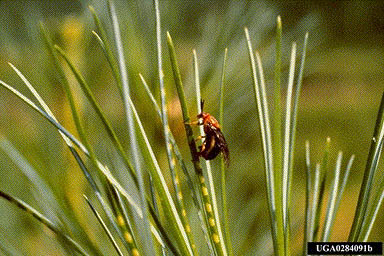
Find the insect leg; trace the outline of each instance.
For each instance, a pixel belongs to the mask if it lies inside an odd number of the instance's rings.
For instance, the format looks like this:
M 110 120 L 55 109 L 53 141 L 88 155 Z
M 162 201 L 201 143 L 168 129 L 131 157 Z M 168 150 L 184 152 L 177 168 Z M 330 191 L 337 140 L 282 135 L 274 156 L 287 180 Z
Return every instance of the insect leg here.
M 203 136 L 199 136 L 194 140 L 197 141 L 198 141 L 206 137 L 205 135 Z
M 195 126 L 199 125 L 203 125 L 203 122 L 202 122 L 198 120 L 194 121 L 188 122 L 183 122 L 186 124 L 193 125 L 197 125 Z
M 206 144 L 204 142 L 200 147 L 199 145 L 199 150 L 201 150 L 197 153 L 199 153 L 200 156 L 202 152 L 206 150 L 206 146 L 205 148 Z

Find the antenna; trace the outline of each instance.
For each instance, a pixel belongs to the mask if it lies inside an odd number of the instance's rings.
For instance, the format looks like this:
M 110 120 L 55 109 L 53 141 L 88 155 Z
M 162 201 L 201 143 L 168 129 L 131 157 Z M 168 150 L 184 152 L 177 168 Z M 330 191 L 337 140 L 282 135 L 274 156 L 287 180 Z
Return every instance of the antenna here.
M 200 105 L 201 107 L 201 114 L 203 112 L 204 106 L 204 100 L 201 99 Z

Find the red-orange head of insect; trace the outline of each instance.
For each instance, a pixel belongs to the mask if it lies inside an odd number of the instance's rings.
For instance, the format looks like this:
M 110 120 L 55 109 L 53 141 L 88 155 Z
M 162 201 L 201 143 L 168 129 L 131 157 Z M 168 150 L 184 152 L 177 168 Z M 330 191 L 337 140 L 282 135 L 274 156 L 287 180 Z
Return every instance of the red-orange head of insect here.
M 202 119 L 202 123 L 205 127 L 205 125 L 210 125 L 215 127 L 216 128 L 220 129 L 220 126 L 218 122 L 213 116 L 208 113 L 204 112 L 201 112 L 198 116 L 197 114 L 197 118 Z

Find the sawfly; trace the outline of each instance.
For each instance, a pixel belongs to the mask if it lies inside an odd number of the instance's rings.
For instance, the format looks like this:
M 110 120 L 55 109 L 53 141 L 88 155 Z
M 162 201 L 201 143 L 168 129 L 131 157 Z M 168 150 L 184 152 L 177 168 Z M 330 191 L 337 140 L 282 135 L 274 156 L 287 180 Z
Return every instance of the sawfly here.
M 205 101 L 201 100 L 201 112 L 197 116 L 198 120 L 190 124 L 197 125 L 203 125 L 205 135 L 197 138 L 200 139 L 205 139 L 200 147 L 199 145 L 199 152 L 197 152 L 197 155 L 207 160 L 211 160 L 217 157 L 221 152 L 225 162 L 228 167 L 229 163 L 229 152 L 227 143 L 223 134 L 221 131 L 220 126 L 217 120 L 213 116 L 208 113 L 203 111 L 204 106 L 204 102 Z

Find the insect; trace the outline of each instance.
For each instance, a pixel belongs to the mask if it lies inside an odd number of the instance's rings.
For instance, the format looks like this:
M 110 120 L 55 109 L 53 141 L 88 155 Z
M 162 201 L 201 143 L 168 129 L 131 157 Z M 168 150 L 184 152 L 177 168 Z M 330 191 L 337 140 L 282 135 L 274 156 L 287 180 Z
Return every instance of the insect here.
M 193 122 L 192 124 L 203 125 L 205 136 L 198 137 L 198 139 L 205 138 L 202 144 L 199 148 L 200 151 L 197 153 L 199 157 L 202 157 L 207 160 L 211 160 L 221 153 L 223 154 L 224 159 L 227 166 L 229 165 L 229 152 L 227 143 L 223 134 L 221 131 L 220 126 L 217 120 L 210 114 L 203 111 L 204 103 L 201 99 L 201 113 L 197 115 L 198 121 Z

